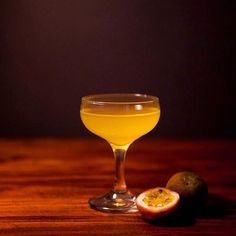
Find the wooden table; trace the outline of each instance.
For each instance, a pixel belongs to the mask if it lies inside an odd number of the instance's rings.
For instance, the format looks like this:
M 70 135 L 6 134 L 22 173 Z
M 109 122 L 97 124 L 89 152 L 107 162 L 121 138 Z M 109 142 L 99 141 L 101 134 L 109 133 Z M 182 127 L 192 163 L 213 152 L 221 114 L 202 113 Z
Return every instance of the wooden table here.
M 135 192 L 141 192 L 149 188 L 165 185 L 169 177 L 176 172 L 184 170 L 192 170 L 204 177 L 208 184 L 209 190 L 209 198 L 207 206 L 204 212 L 195 218 L 182 219 L 166 224 L 155 223 L 151 224 L 143 220 L 139 213 L 131 214 L 116 214 L 104 213 L 90 209 L 87 202 L 89 197 L 101 194 L 110 189 L 112 185 L 114 166 L 111 149 L 106 142 L 99 138 L 95 140 L 81 139 L 28 139 L 14 140 L 0 139 L 0 235 L 64 235 L 182 235 L 236 235 L 236 213 L 235 209 L 236 195 L 235 185 L 236 181 L 235 175 L 236 165 L 236 140 L 177 140 L 149 139 L 143 138 L 135 142 L 128 151 L 126 163 L 126 178 L 129 189 Z

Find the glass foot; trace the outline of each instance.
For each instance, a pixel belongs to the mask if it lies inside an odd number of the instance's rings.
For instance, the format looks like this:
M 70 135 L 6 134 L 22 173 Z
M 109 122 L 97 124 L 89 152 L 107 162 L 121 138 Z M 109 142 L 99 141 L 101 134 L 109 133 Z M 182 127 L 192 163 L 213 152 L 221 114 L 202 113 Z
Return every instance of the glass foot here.
M 138 212 L 138 208 L 137 210 L 135 199 L 136 201 L 136 195 L 131 194 L 129 191 L 122 192 L 118 192 L 113 190 L 102 196 L 90 199 L 89 202 L 91 208 L 101 211 L 108 212 L 112 212 L 129 213 L 133 213 Z

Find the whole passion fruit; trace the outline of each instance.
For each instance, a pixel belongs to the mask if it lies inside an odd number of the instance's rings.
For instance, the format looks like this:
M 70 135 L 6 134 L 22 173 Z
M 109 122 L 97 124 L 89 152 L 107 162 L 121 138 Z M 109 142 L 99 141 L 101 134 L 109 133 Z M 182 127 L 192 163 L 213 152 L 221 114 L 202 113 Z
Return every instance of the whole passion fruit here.
M 137 207 L 139 210 L 143 218 L 150 221 L 154 221 L 160 219 L 167 218 L 165 217 L 169 216 L 174 213 L 177 208 L 179 204 L 179 200 L 180 198 L 178 193 L 165 188 L 162 188 L 158 187 L 156 188 L 150 189 L 142 193 L 137 197 L 136 201 Z
M 178 192 L 180 196 L 180 201 L 181 207 L 186 209 L 189 210 L 193 210 L 195 211 L 200 209 L 204 206 L 207 199 L 208 193 L 208 188 L 206 183 L 202 177 L 193 172 L 188 171 L 184 171 L 175 174 L 170 178 L 166 185 L 166 188 Z

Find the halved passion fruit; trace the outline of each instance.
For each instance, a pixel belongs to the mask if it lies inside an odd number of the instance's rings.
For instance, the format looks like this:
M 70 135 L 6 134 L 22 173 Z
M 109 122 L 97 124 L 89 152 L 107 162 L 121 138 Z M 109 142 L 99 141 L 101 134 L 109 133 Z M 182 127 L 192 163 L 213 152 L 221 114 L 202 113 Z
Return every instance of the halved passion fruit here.
M 165 217 L 169 216 L 173 213 L 174 213 L 177 208 L 178 207 L 180 198 L 178 193 L 165 188 L 158 187 L 156 188 L 147 190 L 139 195 L 136 200 L 137 207 L 139 210 L 143 218 L 152 221 L 165 218 Z

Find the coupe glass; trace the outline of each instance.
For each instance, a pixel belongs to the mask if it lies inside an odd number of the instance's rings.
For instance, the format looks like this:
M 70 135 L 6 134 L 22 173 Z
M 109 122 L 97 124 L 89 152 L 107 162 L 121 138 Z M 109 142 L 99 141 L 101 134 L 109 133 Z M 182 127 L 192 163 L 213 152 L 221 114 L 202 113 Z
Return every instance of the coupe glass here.
M 82 121 L 85 126 L 88 130 L 104 139 L 111 145 L 115 159 L 115 178 L 112 190 L 104 195 L 90 199 L 89 203 L 92 208 L 102 211 L 109 212 L 137 212 L 135 201 L 136 197 L 128 191 L 125 180 L 125 158 L 127 150 L 130 144 L 153 129 L 159 121 L 160 115 L 160 106 L 158 97 L 142 94 L 128 94 L 122 93 L 120 94 L 99 94 L 86 96 L 82 97 L 80 113 Z

